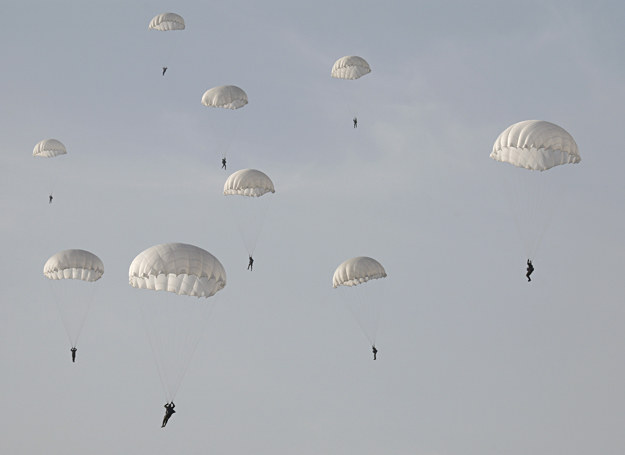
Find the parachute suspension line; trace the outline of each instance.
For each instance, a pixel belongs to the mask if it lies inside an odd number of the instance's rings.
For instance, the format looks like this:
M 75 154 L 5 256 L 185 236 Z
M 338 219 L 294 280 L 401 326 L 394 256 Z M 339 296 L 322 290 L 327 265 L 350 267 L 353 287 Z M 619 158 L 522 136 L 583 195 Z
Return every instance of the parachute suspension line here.
M 239 123 L 240 122 L 236 121 L 233 126 L 231 131 L 226 139 L 222 152 L 222 158 L 227 158 L 229 153 L 235 137 L 237 136 L 239 128 Z
M 169 318 L 172 314 L 157 304 L 141 302 L 141 317 L 147 334 L 159 377 L 168 403 L 174 400 L 188 370 L 192 359 L 201 339 L 213 310 L 213 303 L 195 302 L 185 302 L 188 306 L 198 305 L 207 306 L 200 311 L 188 312 L 177 320 Z M 191 326 L 186 325 L 187 319 Z
M 269 207 L 269 202 L 270 195 L 266 195 L 259 197 L 253 197 L 234 195 L 228 195 L 227 198 L 234 198 L 234 204 L 228 204 L 232 218 L 236 220 L 237 228 L 238 231 L 248 255 L 253 256 L 259 238 L 264 224 Z
M 84 311 L 80 317 L 75 339 L 72 347 L 75 347 L 82 332 L 83 327 L 86 321 L 88 315 L 90 311 L 95 294 L 95 287 L 90 285 L 90 292 L 91 294 L 86 303 L 87 308 Z
M 48 279 L 48 285 L 49 283 L 51 293 L 55 296 L 54 300 L 56 306 L 67 336 L 69 342 L 71 347 L 75 347 L 72 338 L 70 334 L 70 329 L 69 325 L 64 316 L 64 313 L 60 303 L 61 299 L 65 299 L 66 295 L 54 288 L 52 281 Z
M 166 383 L 160 360 L 158 355 L 156 346 L 157 340 L 153 336 L 147 321 L 147 315 L 145 314 L 145 310 L 141 304 L 140 309 L 142 323 L 143 323 L 145 332 L 147 333 L 150 346 L 153 356 L 155 364 L 163 390 L 165 396 L 168 403 L 172 401 Z
M 505 186 L 505 192 L 508 205 L 522 244 L 523 250 L 528 259 L 534 258 L 541 244 L 550 223 L 553 218 L 554 203 L 550 199 L 548 192 L 547 176 L 544 172 L 534 171 L 518 168 L 509 168 L 510 173 Z
M 176 394 L 190 366 L 191 361 L 194 356 L 200 341 L 207 327 L 207 322 L 211 315 L 213 310 L 213 304 L 205 304 L 209 306 L 209 307 L 205 313 L 204 320 L 200 331 L 194 340 L 191 335 L 188 335 L 185 345 L 190 346 L 190 351 L 174 384 L 174 395 Z M 204 303 L 200 303 L 200 305 L 204 305 Z
M 90 285 L 86 295 L 79 298 L 85 301 L 76 302 L 72 302 L 80 297 L 69 295 L 72 293 L 64 286 L 57 286 L 60 284 L 68 284 L 66 283 L 53 283 L 54 280 L 48 280 L 51 292 L 54 297 L 55 304 L 61 319 L 71 347 L 76 347 L 88 315 L 90 311 L 95 294 L 95 287 Z M 86 308 L 82 307 L 83 303 Z
M 358 285 L 349 287 L 340 285 L 339 289 L 344 305 L 358 325 L 366 339 L 369 341 L 370 345 L 375 345 L 378 331 L 380 314 L 380 306 L 376 299 L 371 297 L 371 287 L 382 283 L 363 283 Z M 378 293 L 380 292 L 378 285 Z
M 368 341 L 371 346 L 375 345 L 377 336 L 377 323 L 372 335 L 369 334 L 369 329 L 363 322 L 361 317 L 358 316 L 354 308 L 353 308 L 349 304 L 345 305 L 358 325 L 361 331 L 364 336 Z

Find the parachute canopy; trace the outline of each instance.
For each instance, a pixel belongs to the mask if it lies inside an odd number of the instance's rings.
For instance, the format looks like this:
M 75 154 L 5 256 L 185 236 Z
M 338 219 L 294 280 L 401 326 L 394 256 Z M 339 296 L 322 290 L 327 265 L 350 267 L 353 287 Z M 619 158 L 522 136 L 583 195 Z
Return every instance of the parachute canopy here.
M 196 246 L 180 243 L 169 243 L 153 246 L 140 253 L 132 262 L 129 269 L 129 284 L 136 288 L 156 290 L 162 290 L 180 295 L 186 295 L 198 297 L 210 297 L 226 286 L 226 273 L 224 268 L 217 258 L 208 252 Z
M 577 145 L 573 138 L 569 133 L 559 126 L 549 122 L 536 120 L 527 120 L 512 125 L 502 132 L 495 142 L 490 157 L 498 161 L 510 163 L 515 166 L 533 170 L 543 171 L 559 165 L 577 163 L 581 161 Z
M 185 30 L 185 24 L 184 20 L 180 15 L 173 13 L 164 13 L 156 16 L 150 21 L 149 28 L 150 29 L 162 31 L 181 30 Z
M 59 141 L 55 139 L 45 139 L 36 144 L 33 150 L 33 156 L 38 157 L 43 157 L 47 158 L 54 157 L 61 155 L 67 154 L 65 146 Z
M 372 258 L 368 257 L 357 257 L 346 260 L 338 266 L 333 275 L 333 287 L 336 288 L 339 286 L 356 286 L 373 279 L 385 278 L 387 275 L 384 268 L 379 262 Z
M 237 86 L 231 85 L 225 85 L 212 88 L 205 92 L 202 97 L 202 104 L 208 107 L 213 107 L 231 109 L 238 109 L 248 104 L 248 98 L 246 92 Z
M 104 272 L 103 262 L 97 256 L 90 252 L 79 249 L 69 249 L 57 253 L 48 259 L 44 266 L 43 272 L 46 277 L 53 280 L 69 279 L 73 279 L 92 282 L 101 278 Z
M 331 75 L 333 78 L 353 80 L 361 77 L 371 72 L 370 66 L 363 58 L 356 56 L 346 56 L 337 60 L 332 67 Z
M 244 169 L 235 172 L 229 176 L 224 186 L 224 195 L 239 195 L 253 197 L 259 197 L 269 192 L 275 193 L 274 185 L 270 178 L 267 175 L 260 171 L 252 169 Z

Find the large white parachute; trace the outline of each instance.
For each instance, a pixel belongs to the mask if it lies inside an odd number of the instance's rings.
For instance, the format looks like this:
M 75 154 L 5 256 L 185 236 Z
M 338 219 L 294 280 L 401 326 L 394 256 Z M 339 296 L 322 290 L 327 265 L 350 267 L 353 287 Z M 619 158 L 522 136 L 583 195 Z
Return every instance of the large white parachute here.
M 136 256 L 129 268 L 129 284 L 135 288 L 161 292 L 139 292 L 137 298 L 162 384 L 167 402 L 173 401 L 184 377 L 212 310 L 212 304 L 216 299 L 215 295 L 226 286 L 226 272 L 219 260 L 209 252 L 196 246 L 182 243 L 168 243 L 150 247 Z M 203 298 L 199 302 L 189 297 Z
M 179 243 L 170 243 L 153 246 L 143 251 L 132 261 L 129 271 L 129 284 L 134 287 L 142 289 L 162 290 L 180 295 L 186 295 L 198 297 L 208 297 L 212 296 L 226 285 L 226 273 L 221 263 L 210 253 L 198 247 L 192 245 Z
M 246 92 L 242 89 L 233 85 L 225 85 L 212 88 L 206 91 L 203 95 L 201 100 L 202 104 L 208 107 L 222 108 L 234 110 L 242 107 L 248 104 L 248 98 Z
M 224 195 L 236 195 L 252 197 L 259 197 L 270 192 L 275 193 L 274 185 L 270 178 L 263 172 L 253 169 L 244 169 L 235 172 L 229 176 L 224 185 Z
M 331 72 L 331 76 L 334 78 L 352 80 L 357 79 L 371 72 L 371 69 L 369 65 L 362 57 L 356 56 L 344 56 L 336 61 L 333 66 Z
M 55 139 L 45 139 L 36 144 L 33 150 L 33 156 L 38 157 L 43 157 L 48 158 L 55 157 L 61 155 L 67 154 L 66 147 L 59 141 Z
M 149 25 L 149 29 L 161 31 L 184 30 L 185 28 L 185 24 L 184 19 L 180 15 L 173 13 L 163 13 L 156 16 L 150 21 Z
M 340 264 L 336 269 L 333 276 L 333 288 L 338 288 L 343 301 L 360 327 L 363 333 L 371 345 L 375 345 L 376 341 L 381 307 L 384 305 L 385 299 L 384 286 L 381 285 L 387 275 L 383 266 L 376 260 L 369 257 L 361 256 L 349 259 Z
M 333 278 L 333 287 L 344 286 L 355 286 L 366 282 L 373 279 L 383 278 L 387 276 L 384 268 L 379 262 L 372 258 L 362 256 L 349 259 L 340 264 L 335 271 Z
M 512 125 L 502 132 L 494 143 L 490 157 L 498 161 L 510 163 L 515 166 L 531 170 L 543 171 L 559 165 L 577 163 L 581 160 L 576 142 L 570 134 L 559 126 L 549 122 L 537 120 L 526 120 Z
M 104 272 L 104 265 L 100 258 L 91 252 L 80 249 L 69 249 L 57 253 L 49 258 L 44 265 L 43 274 L 50 282 L 51 293 L 56 303 L 71 346 L 76 347 L 93 300 L 96 287 L 95 282 L 101 278 Z
M 43 274 L 49 279 L 53 280 L 68 279 L 72 279 L 92 282 L 100 279 L 104 272 L 104 267 L 102 261 L 94 254 L 88 251 L 77 249 L 69 249 L 57 253 L 48 259 L 44 265 Z
M 503 179 L 502 188 L 503 194 L 507 195 L 507 201 L 511 209 L 527 259 L 534 259 L 549 225 L 557 211 L 561 197 L 556 195 L 556 186 L 559 179 L 565 177 L 561 174 L 543 171 L 569 164 L 579 163 L 581 159 L 577 144 L 571 135 L 560 126 L 546 121 L 536 120 L 526 120 L 514 124 L 505 129 L 495 140 L 490 156 L 494 160 L 512 165 L 500 165 L 499 171 Z

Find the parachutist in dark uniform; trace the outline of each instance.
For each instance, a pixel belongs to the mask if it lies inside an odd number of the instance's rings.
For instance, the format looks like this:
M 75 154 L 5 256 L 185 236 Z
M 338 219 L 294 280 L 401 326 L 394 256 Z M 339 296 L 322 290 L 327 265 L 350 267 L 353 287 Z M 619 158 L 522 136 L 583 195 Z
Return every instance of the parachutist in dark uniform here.
M 166 67 L 162 67 L 162 75 L 164 76 L 166 71 L 167 71 L 168 68 Z
M 534 269 L 534 267 L 530 259 L 528 259 L 527 262 L 527 271 L 526 276 L 529 283 L 531 280 L 530 275 L 533 273 Z
M 358 122 L 357 117 L 354 117 L 353 120 L 353 127 L 356 128 L 357 128 L 357 124 Z
M 374 360 L 378 359 L 377 358 L 377 353 L 378 351 L 376 347 L 374 346 L 376 345 L 372 345 L 373 359 Z
M 51 204 L 53 199 L 53 197 L 51 193 L 49 196 L 49 204 Z
M 250 254 L 249 256 L 249 261 L 247 269 L 251 271 L 253 270 L 253 266 L 254 260 Z
M 172 400 L 172 402 L 170 403 L 166 403 L 164 406 L 166 410 L 166 413 L 163 419 L 162 426 L 163 429 L 167 424 L 169 419 L 176 411 L 174 410 L 175 406 L 175 405 Z
M 73 363 L 75 362 L 77 349 L 76 347 L 72 347 L 71 350 L 72 361 Z
M 226 158 L 224 158 L 226 157 L 222 158 L 222 169 L 226 169 Z

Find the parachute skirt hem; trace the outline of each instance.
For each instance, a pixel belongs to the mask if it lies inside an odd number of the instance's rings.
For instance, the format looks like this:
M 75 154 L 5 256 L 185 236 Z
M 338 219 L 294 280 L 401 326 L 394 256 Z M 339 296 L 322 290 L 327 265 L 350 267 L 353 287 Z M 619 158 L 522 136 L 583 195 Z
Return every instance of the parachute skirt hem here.
M 134 287 L 140 289 L 146 289 L 158 291 L 165 291 L 180 295 L 186 295 L 200 298 L 201 297 L 207 298 L 212 296 L 225 287 L 225 281 L 211 277 L 199 277 L 186 274 L 177 275 L 173 274 L 160 274 L 156 276 L 152 275 L 143 277 L 139 276 L 129 276 L 129 284 Z
M 520 149 L 515 147 L 503 147 L 493 151 L 490 155 L 491 158 L 497 161 L 508 163 L 514 166 L 531 170 L 545 171 L 559 165 L 566 164 L 578 164 L 581 160 L 580 156 L 558 150 L 539 148 Z

